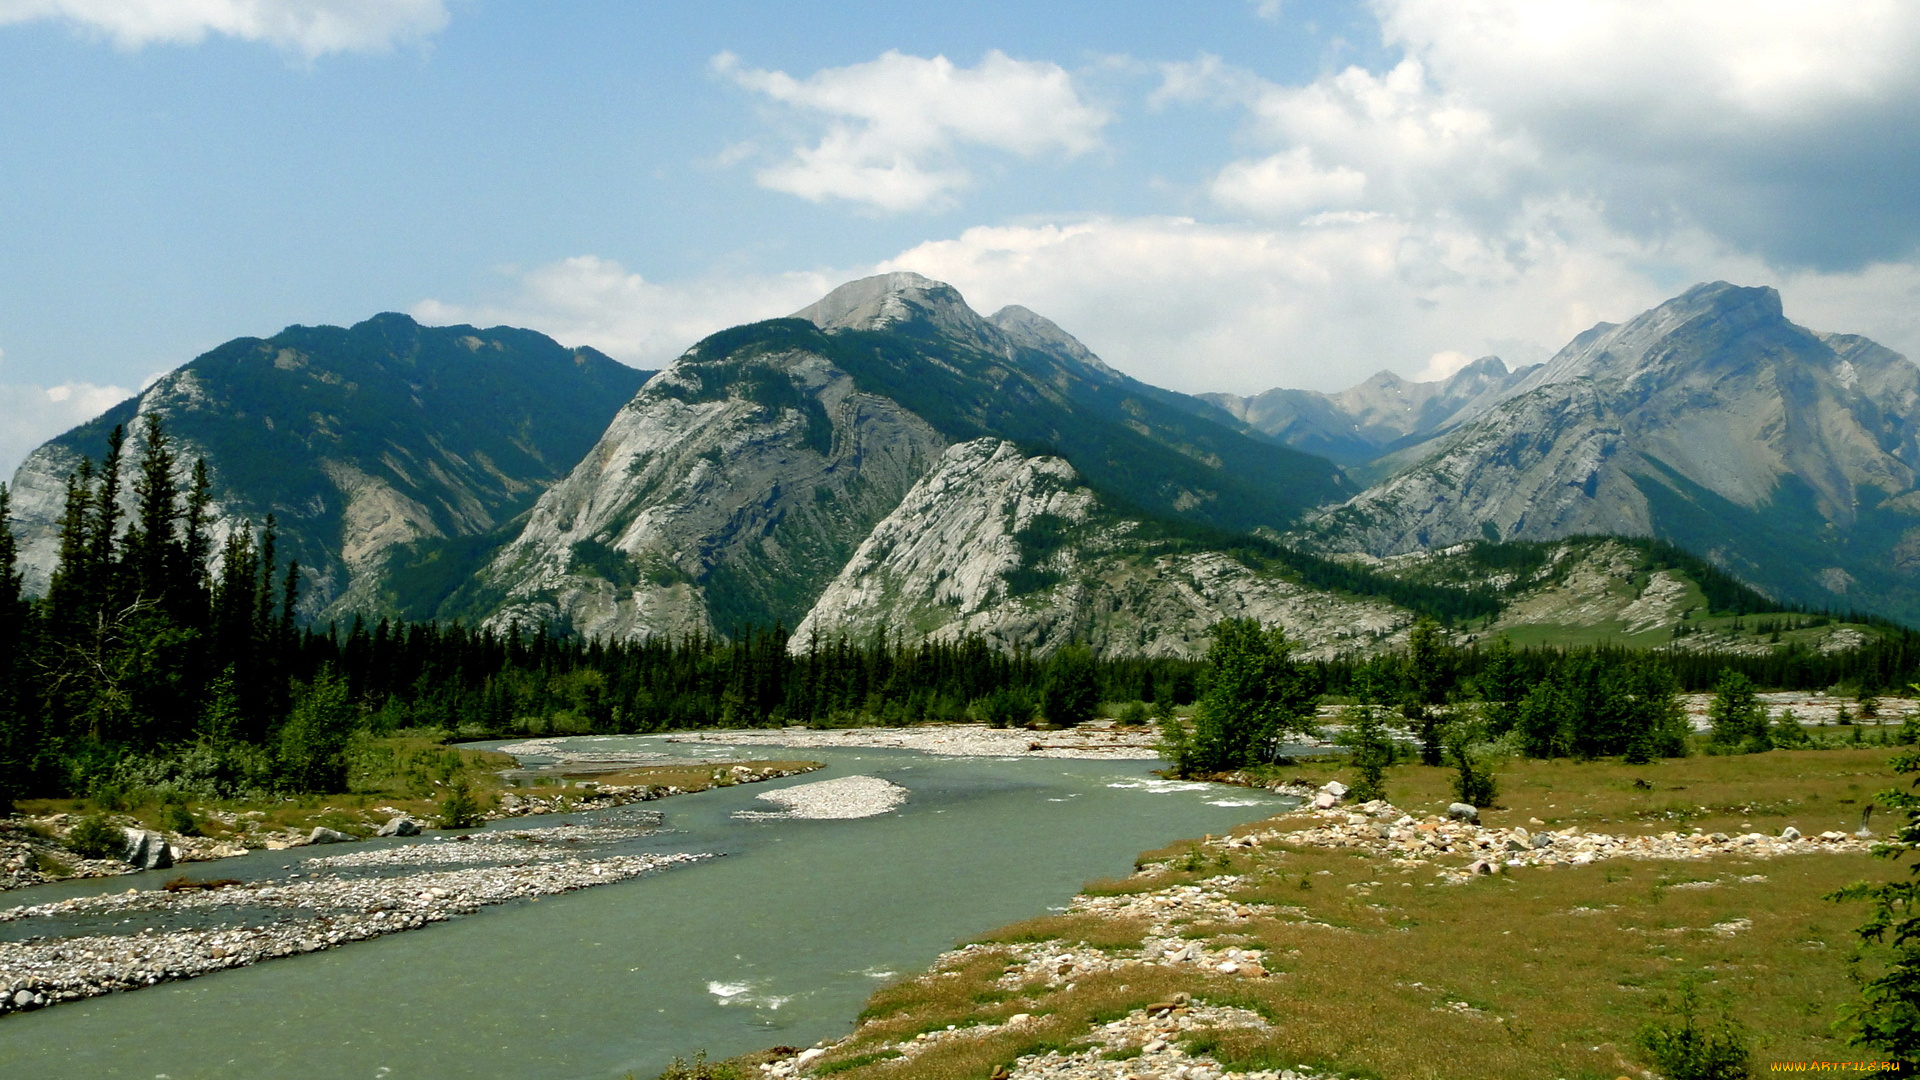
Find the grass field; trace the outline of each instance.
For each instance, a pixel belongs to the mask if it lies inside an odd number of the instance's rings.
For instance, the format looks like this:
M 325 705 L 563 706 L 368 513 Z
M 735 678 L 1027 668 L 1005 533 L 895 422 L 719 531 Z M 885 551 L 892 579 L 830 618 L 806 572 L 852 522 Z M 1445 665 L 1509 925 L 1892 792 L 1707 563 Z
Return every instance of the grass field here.
M 1156 894 L 1183 883 L 1209 886 L 1255 913 L 1230 925 L 1197 921 L 1179 931 L 1210 948 L 1261 949 L 1267 976 L 1223 975 L 1188 965 L 1128 963 L 1144 932 L 1141 924 L 1076 912 L 1015 924 L 935 970 L 876 993 L 857 1032 L 832 1048 L 815 1069 L 858 1080 L 984 1080 L 1025 1054 L 1084 1045 L 1092 1027 L 1185 991 L 1199 1001 L 1255 1009 L 1271 1026 L 1229 1029 L 1189 1038 L 1231 1070 L 1305 1065 L 1357 1077 L 1606 1080 L 1653 1075 L 1634 1037 L 1645 1025 L 1667 1022 L 1684 989 L 1692 985 L 1704 1018 L 1728 1017 L 1748 1036 L 1758 1074 L 1773 1061 L 1855 1061 L 1872 1055 L 1848 1047 L 1831 1025 L 1875 960 L 1858 952 L 1852 931 L 1865 912 L 1823 898 L 1846 883 L 1905 875 L 1905 867 L 1857 854 L 1804 854 L 1771 859 L 1607 860 L 1584 866 L 1520 868 L 1460 885 L 1436 884 L 1435 865 L 1411 867 L 1351 850 L 1295 847 L 1242 850 L 1188 842 L 1143 855 L 1140 874 L 1087 886 L 1088 895 Z M 1483 814 L 1488 824 L 1615 832 L 1853 830 L 1873 792 L 1893 785 L 1886 749 L 1782 752 L 1740 757 L 1697 757 L 1642 766 L 1601 763 L 1511 761 L 1500 771 L 1501 806 Z M 1110 969 L 1057 985 L 1037 979 L 1009 989 L 1003 978 L 1035 953 L 1084 943 L 1122 961 Z M 1407 764 L 1390 770 L 1387 793 L 1409 814 L 1431 814 L 1451 800 L 1448 771 Z M 920 1051 L 915 1035 L 981 1026 L 982 1038 L 939 1040 Z M 1316 785 L 1345 772 L 1330 761 L 1292 770 Z M 1284 818 L 1245 829 L 1264 831 L 1305 821 Z M 1017 1012 L 1033 1022 L 993 1029 Z

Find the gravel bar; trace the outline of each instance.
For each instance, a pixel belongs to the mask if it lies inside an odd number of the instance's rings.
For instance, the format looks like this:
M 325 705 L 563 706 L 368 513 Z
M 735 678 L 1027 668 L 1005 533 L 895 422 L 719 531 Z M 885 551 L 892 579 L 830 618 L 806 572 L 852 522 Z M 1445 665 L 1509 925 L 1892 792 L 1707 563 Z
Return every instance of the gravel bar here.
M 891 811 L 907 799 L 907 789 L 878 777 L 857 775 L 811 783 L 760 794 L 757 798 L 784 808 L 779 811 L 737 811 L 733 817 L 746 820 L 787 819 L 852 819 L 874 816 Z

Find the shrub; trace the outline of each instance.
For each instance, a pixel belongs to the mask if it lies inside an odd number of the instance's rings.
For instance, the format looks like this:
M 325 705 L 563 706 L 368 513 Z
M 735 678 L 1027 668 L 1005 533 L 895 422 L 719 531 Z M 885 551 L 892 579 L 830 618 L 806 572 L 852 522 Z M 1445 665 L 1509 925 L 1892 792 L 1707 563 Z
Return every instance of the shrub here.
M 1130 726 L 1140 726 L 1146 724 L 1149 718 L 1149 709 L 1145 702 L 1136 700 L 1125 705 L 1120 709 L 1117 718 L 1118 723 Z
M 1684 985 L 1679 998 L 1668 1006 L 1666 1018 L 1643 1026 L 1635 1039 L 1657 1070 L 1669 1080 L 1747 1080 L 1751 1075 L 1751 1058 L 1746 1030 L 1730 1016 L 1724 1014 L 1711 1021 L 1703 1021 L 1699 1014 L 1699 1004 L 1696 986 L 1690 982 Z
M 439 805 L 439 816 L 442 829 L 463 829 L 476 827 L 484 823 L 484 809 L 479 800 L 475 798 L 467 779 L 461 778 L 451 782 L 448 792 Z
M 1023 725 L 1032 720 L 1034 713 L 1033 703 L 1026 693 L 1020 690 L 1002 687 L 980 699 L 978 709 L 981 718 L 991 727 L 1000 728 Z
M 1446 745 L 1447 755 L 1453 759 L 1456 770 L 1452 785 L 1455 796 L 1462 802 L 1481 808 L 1494 806 L 1498 793 L 1497 783 L 1492 770 L 1491 757 L 1485 744 L 1476 742 L 1471 733 L 1450 730 Z
M 104 814 L 95 814 L 84 818 L 72 828 L 65 840 L 66 847 L 85 858 L 96 859 L 120 858 L 126 849 L 126 839 L 124 829 Z
M 1351 793 L 1354 800 L 1361 802 L 1387 798 L 1384 786 L 1384 772 L 1396 757 L 1396 747 L 1379 719 L 1376 708 L 1371 705 L 1349 706 L 1343 713 L 1348 727 L 1337 737 L 1336 742 L 1349 748 L 1351 761 L 1358 774 Z
M 191 812 L 184 798 L 177 796 L 170 796 L 163 801 L 160 810 L 159 828 L 185 836 L 199 836 L 201 832 L 197 821 Z
M 733 1066 L 723 1062 L 708 1062 L 705 1050 L 696 1052 L 693 1061 L 688 1062 L 676 1056 L 671 1064 L 659 1075 L 659 1080 L 744 1080 L 740 1072 Z

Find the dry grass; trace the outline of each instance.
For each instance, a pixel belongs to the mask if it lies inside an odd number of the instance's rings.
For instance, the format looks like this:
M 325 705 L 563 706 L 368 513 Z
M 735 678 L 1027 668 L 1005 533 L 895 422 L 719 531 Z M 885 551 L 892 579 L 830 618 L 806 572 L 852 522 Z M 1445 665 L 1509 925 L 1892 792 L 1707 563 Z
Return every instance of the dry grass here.
M 1148 924 L 1144 919 L 1122 918 L 1103 918 L 1083 913 L 1045 916 L 1012 924 L 975 940 L 981 943 L 1010 944 L 1058 941 L 1103 950 L 1136 950 L 1142 947 Z
M 1767 860 L 1606 861 L 1583 867 L 1527 868 L 1461 885 L 1436 884 L 1435 866 L 1401 869 L 1390 860 L 1345 850 L 1269 849 L 1228 856 L 1187 842 L 1142 855 L 1148 873 L 1088 885 L 1089 892 L 1120 896 L 1232 873 L 1244 875 L 1232 898 L 1274 905 L 1265 916 L 1231 928 L 1192 924 L 1186 935 L 1265 948 L 1269 978 L 1226 977 L 1187 966 L 1129 966 L 1053 990 L 1035 982 L 1011 991 L 994 985 L 1014 960 L 1010 949 L 977 949 L 956 966 L 905 981 L 876 993 L 862 1028 L 829 1056 L 851 1080 L 983 1080 L 1021 1055 L 1084 1043 L 1090 1026 L 1184 990 L 1204 1001 L 1252 1008 L 1274 1021 L 1273 1028 L 1205 1034 L 1193 1042 L 1235 1068 L 1315 1066 L 1357 1076 L 1603 1080 L 1645 1073 L 1633 1037 L 1686 981 L 1697 980 L 1705 1003 L 1726 1011 L 1752 1033 L 1755 1061 L 1858 1058 L 1830 1028 L 1839 1005 L 1856 999 L 1853 929 L 1865 912 L 1823 897 L 1852 880 L 1888 878 L 1897 868 L 1858 854 L 1810 854 Z M 1691 807 L 1691 822 L 1709 831 L 1852 828 L 1871 793 L 1892 783 L 1884 751 L 1777 752 L 1738 758 L 1696 758 L 1637 767 L 1604 762 L 1513 763 L 1501 771 L 1503 809 L 1485 814 L 1490 824 L 1548 823 L 1618 833 L 1674 830 L 1669 806 Z M 1406 766 L 1391 771 L 1388 791 L 1410 812 L 1431 812 L 1451 801 L 1446 770 Z M 1096 940 L 1089 916 L 1070 914 L 1017 923 L 982 941 Z M 1037 1022 L 972 1038 L 943 1038 L 909 1057 L 876 1059 L 922 1032 L 997 1024 L 1016 1011 L 1032 1013 Z M 1317 783 L 1340 773 L 1337 764 L 1303 769 Z M 1109 940 L 1138 940 L 1131 925 L 1115 927 Z
M 1756 755 L 1696 756 L 1631 766 L 1612 760 L 1595 762 L 1510 760 L 1497 767 L 1498 805 L 1482 812 L 1483 823 L 1501 827 L 1524 826 L 1534 818 L 1554 828 L 1573 826 L 1622 834 L 1654 833 L 1696 826 L 1708 832 L 1776 832 L 1791 824 L 1809 835 L 1828 830 L 1854 831 L 1873 793 L 1890 785 L 1889 748 L 1776 751 Z M 1399 765 L 1387 771 L 1386 786 L 1389 799 L 1412 814 L 1442 813 L 1452 800 L 1453 769 L 1415 765 Z M 1339 760 L 1300 763 L 1288 772 L 1317 785 L 1336 778 L 1352 783 L 1352 771 Z

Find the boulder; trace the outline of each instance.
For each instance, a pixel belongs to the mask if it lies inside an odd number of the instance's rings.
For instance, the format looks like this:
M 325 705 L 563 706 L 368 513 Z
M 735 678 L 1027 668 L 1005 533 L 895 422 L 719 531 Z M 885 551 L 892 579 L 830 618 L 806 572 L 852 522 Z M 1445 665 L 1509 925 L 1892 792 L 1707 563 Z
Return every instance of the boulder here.
M 147 870 L 171 868 L 174 862 L 172 849 L 159 834 L 148 830 L 126 829 L 123 859 L 131 865 Z
M 1496 865 L 1487 859 L 1481 859 L 1473 862 L 1468 868 L 1468 873 L 1476 875 L 1493 875 L 1496 871 Z
M 422 826 L 405 815 L 391 817 L 375 834 L 384 837 L 401 836 L 412 836 L 420 834 Z
M 1468 803 L 1456 802 L 1449 805 L 1447 809 L 1447 815 L 1448 819 L 1478 823 L 1479 818 L 1478 809 Z
M 1784 828 L 1780 834 L 1782 839 L 1790 841 L 1800 839 L 1802 835 L 1798 829 L 1791 825 Z
M 1326 793 L 1333 795 L 1336 799 L 1342 798 L 1348 793 L 1349 789 L 1347 785 L 1335 780 L 1328 783 L 1322 786 L 1321 790 Z
M 330 828 L 318 826 L 312 830 L 307 840 L 307 844 L 321 844 L 342 842 L 354 839 L 347 834 Z
M 1330 809 L 1338 805 L 1339 797 L 1327 792 L 1323 792 L 1316 796 L 1311 805 L 1314 809 L 1323 810 Z

